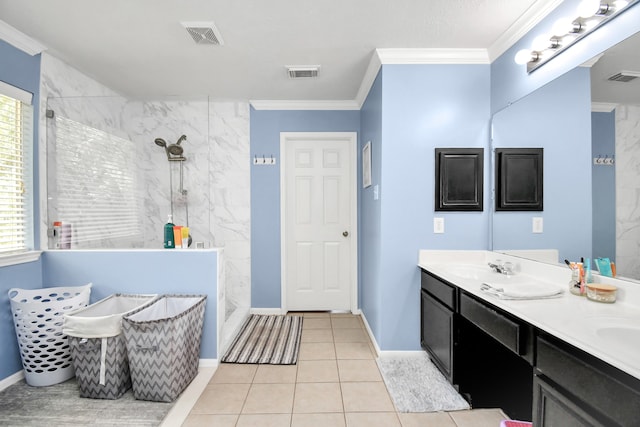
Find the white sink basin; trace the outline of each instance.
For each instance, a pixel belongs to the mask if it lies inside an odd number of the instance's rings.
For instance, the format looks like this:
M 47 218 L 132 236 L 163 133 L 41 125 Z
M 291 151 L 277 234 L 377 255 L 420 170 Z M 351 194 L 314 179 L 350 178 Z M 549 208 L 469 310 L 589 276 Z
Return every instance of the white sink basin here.
M 450 265 L 446 266 L 447 271 L 451 274 L 458 277 L 466 279 L 470 279 L 482 282 L 504 286 L 508 286 L 510 284 L 517 284 L 522 285 L 530 283 L 534 286 L 535 280 L 528 276 L 517 274 L 507 275 L 495 272 L 489 266 L 475 265 L 466 265 Z

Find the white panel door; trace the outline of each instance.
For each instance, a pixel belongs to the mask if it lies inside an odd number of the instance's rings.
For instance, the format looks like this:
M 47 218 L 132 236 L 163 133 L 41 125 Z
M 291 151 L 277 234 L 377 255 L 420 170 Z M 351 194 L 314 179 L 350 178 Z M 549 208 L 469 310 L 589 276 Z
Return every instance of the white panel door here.
M 283 183 L 284 211 L 283 225 L 284 233 L 284 286 L 286 290 L 286 310 L 352 310 L 355 263 L 353 257 L 355 241 L 352 201 L 354 195 L 353 174 L 354 160 L 352 155 L 355 136 L 351 138 L 324 136 L 320 133 L 295 137 L 291 136 L 284 139 L 285 158 Z

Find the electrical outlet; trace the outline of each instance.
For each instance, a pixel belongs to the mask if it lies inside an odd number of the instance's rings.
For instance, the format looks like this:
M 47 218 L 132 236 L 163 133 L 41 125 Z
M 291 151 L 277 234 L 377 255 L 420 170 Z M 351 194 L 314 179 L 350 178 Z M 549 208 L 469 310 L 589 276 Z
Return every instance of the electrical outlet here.
M 543 218 L 541 217 L 533 217 L 532 222 L 532 232 L 535 233 L 543 233 Z
M 437 234 L 441 234 L 444 233 L 444 218 L 440 217 L 434 217 L 433 224 L 433 232 Z

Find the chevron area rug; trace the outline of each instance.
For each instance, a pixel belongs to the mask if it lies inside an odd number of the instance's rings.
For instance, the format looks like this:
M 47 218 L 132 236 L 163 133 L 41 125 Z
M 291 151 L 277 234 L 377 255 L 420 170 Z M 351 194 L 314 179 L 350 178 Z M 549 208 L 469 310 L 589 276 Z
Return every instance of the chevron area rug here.
M 266 364 L 272 364 L 291 365 L 297 362 L 300 344 L 302 325 L 302 316 L 266 315 L 251 315 L 244 324 L 221 361 L 225 363 Z

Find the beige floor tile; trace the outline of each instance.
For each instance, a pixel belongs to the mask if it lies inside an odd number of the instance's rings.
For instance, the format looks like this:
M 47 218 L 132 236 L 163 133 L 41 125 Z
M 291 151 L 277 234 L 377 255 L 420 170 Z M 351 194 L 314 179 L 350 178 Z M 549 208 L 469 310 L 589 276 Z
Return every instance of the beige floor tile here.
M 250 388 L 250 384 L 209 384 L 206 388 L 192 409 L 192 414 L 239 414 L 242 408 Z
M 233 364 L 221 363 L 217 368 L 213 376 L 210 381 L 210 383 L 250 383 L 252 382 L 258 367 L 257 365 L 243 364 Z
M 371 381 L 378 382 L 383 380 L 375 360 L 343 360 L 337 360 L 340 380 L 342 382 L 367 382 Z
M 299 358 L 300 361 L 307 360 L 326 360 L 335 359 L 336 355 L 334 343 L 301 343 L 300 347 Z
M 333 330 L 334 342 L 352 342 L 369 343 L 369 338 L 367 334 L 364 329 L 360 328 L 352 328 L 346 329 L 334 328 Z
M 213 426 L 220 427 L 235 427 L 239 415 L 220 415 L 198 414 L 190 414 L 187 418 L 182 425 L 182 427 L 209 427 Z
M 383 382 L 342 382 L 341 386 L 345 410 L 345 412 L 395 412 L 395 408 Z
M 342 396 L 339 383 L 298 383 L 296 386 L 293 413 L 334 413 L 343 412 Z
M 302 331 L 301 340 L 302 343 L 309 342 L 333 342 L 334 340 L 333 333 L 332 329 L 307 329 Z
M 326 413 L 322 414 L 293 414 L 291 427 L 345 427 L 345 418 L 343 413 Z
M 385 412 L 381 413 L 367 412 L 362 413 L 345 413 L 347 427 L 401 427 L 401 425 L 397 415 L 395 412 Z
M 353 318 L 353 317 L 357 318 L 361 317 L 359 315 L 355 315 L 349 312 L 334 312 L 336 313 L 331 313 L 331 317 L 334 318 L 340 317 Z
M 242 411 L 243 414 L 274 414 L 291 413 L 293 405 L 294 393 L 295 384 L 253 384 L 250 389 Z
M 298 362 L 298 370 L 297 381 L 298 383 L 305 382 L 331 382 L 335 383 L 339 382 L 338 370 L 336 360 L 302 360 Z
M 446 412 L 433 412 L 431 413 L 400 413 L 398 414 L 402 427 L 457 427 L 455 423 Z M 493 426 L 494 427 L 498 427 L 499 423 Z
M 236 427 L 289 427 L 291 422 L 291 414 L 240 414 Z
M 369 344 L 367 343 L 335 343 L 335 347 L 336 355 L 337 359 L 374 359 L 374 354 Z
M 298 365 L 269 365 L 263 364 L 258 366 L 253 382 L 254 384 L 259 383 L 295 383 L 296 380 Z
M 508 419 L 500 409 L 473 409 L 475 410 L 457 411 L 449 412 L 450 417 L 453 419 L 457 427 L 492 427 L 499 426 L 502 420 Z
M 345 318 L 337 317 L 332 317 L 331 319 L 332 329 L 345 329 L 362 328 L 363 325 L 359 317 L 343 317 Z
M 330 317 L 322 318 L 308 318 L 308 317 L 303 320 L 303 330 L 310 329 L 331 329 L 331 321 Z

